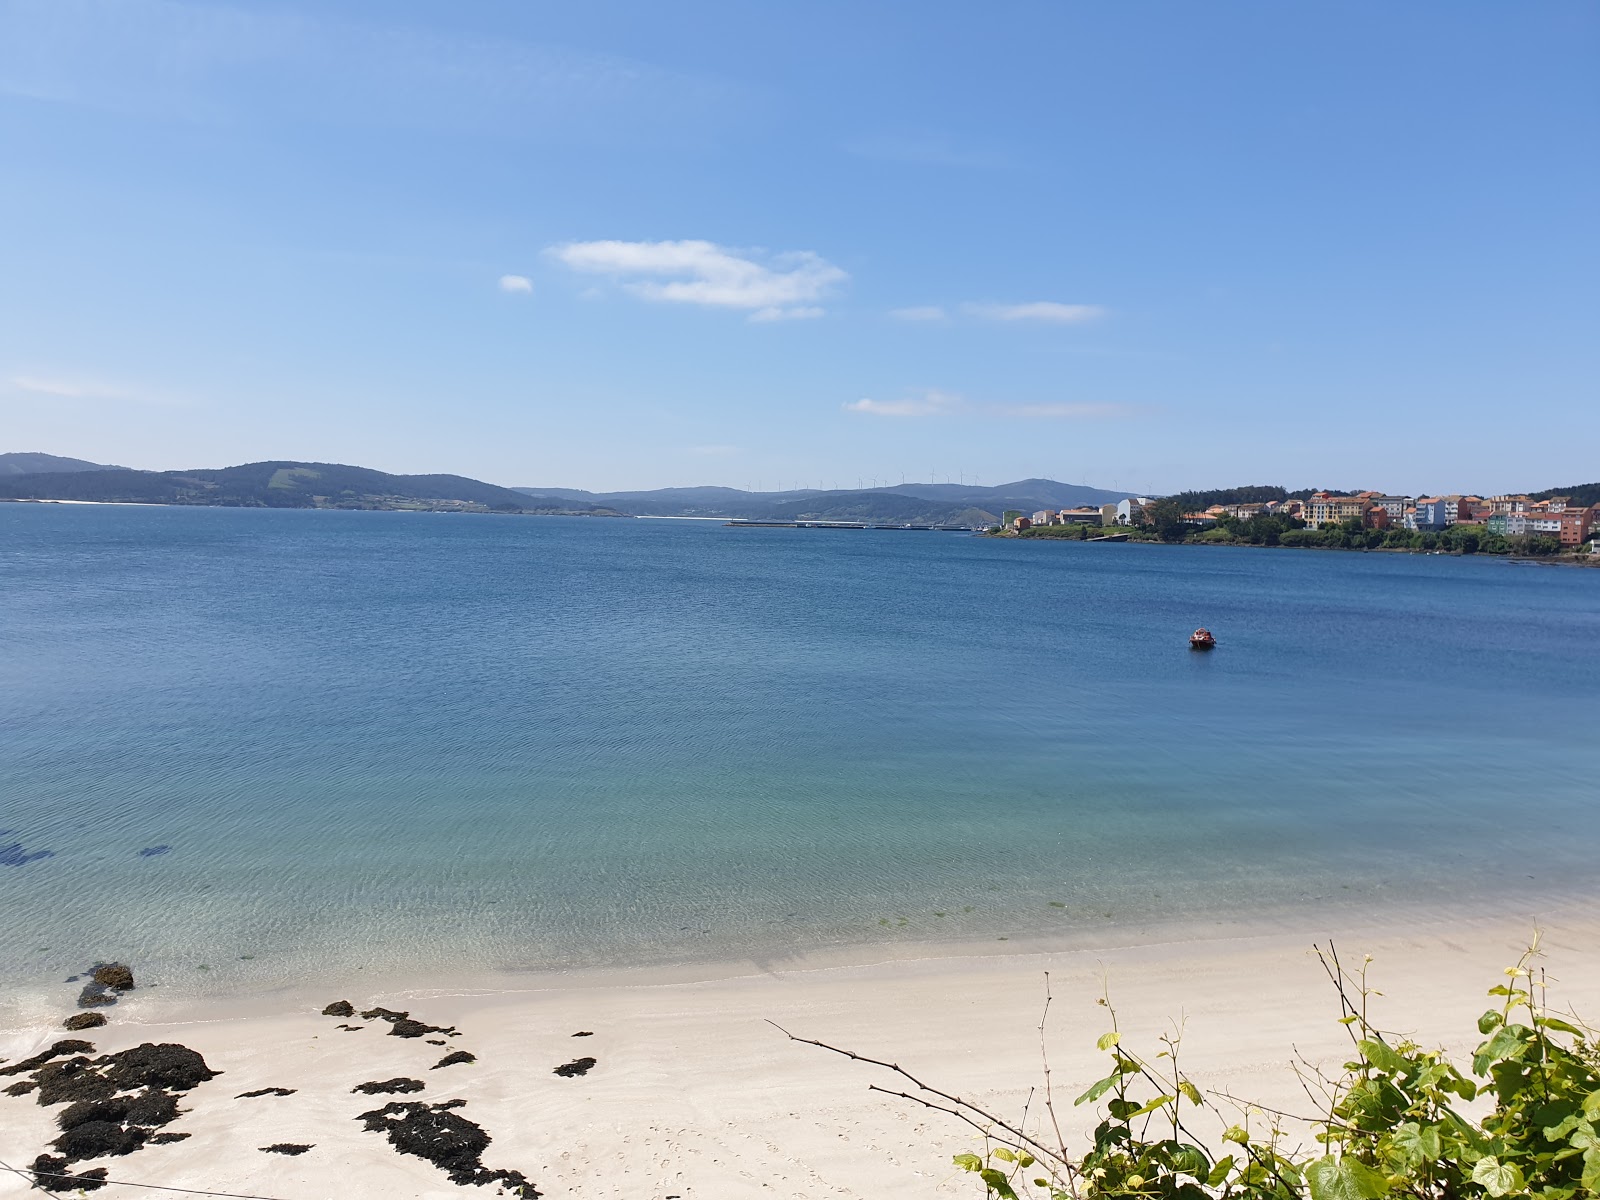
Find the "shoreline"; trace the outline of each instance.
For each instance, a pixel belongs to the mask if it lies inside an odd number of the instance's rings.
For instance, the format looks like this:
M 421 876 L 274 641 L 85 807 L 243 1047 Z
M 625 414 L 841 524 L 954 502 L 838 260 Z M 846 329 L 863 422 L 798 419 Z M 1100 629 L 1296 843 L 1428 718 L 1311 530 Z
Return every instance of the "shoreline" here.
M 491 1135 L 485 1166 L 521 1170 L 548 1196 L 726 1198 L 829 1195 L 886 1198 L 972 1194 L 949 1156 L 976 1148 L 973 1131 L 867 1089 L 871 1069 L 787 1040 L 770 1024 L 890 1061 L 1014 1116 L 1039 1078 L 1039 1020 L 1046 970 L 1056 999 L 1049 1034 L 1057 1091 L 1072 1097 L 1103 1070 L 1094 1042 L 1107 1019 L 1094 1001 L 1107 987 L 1131 1044 L 1148 1047 L 1175 1022 L 1185 1022 L 1185 1066 L 1203 1085 L 1290 1109 L 1301 1096 L 1288 1064 L 1294 1050 L 1329 1061 L 1345 1052 L 1337 1008 L 1309 946 L 1333 938 L 1348 964 L 1370 952 L 1382 1023 L 1459 1054 L 1479 1040 L 1473 1022 L 1501 973 L 1542 924 L 1555 1005 L 1600 1014 L 1600 912 L 1577 897 L 1515 913 L 1437 903 L 1411 912 L 1275 919 L 1265 912 L 1221 935 L 1067 947 L 990 946 L 988 953 L 701 968 L 361 980 L 362 988 L 303 978 L 251 997 L 186 999 L 139 988 L 108 1010 L 109 1025 L 80 1034 L 108 1053 L 149 1041 L 189 1045 L 225 1075 L 182 1095 L 181 1142 L 81 1164 L 121 1179 L 281 1198 L 494 1195 L 493 1190 L 460 1192 L 430 1163 L 400 1155 L 354 1118 L 392 1098 L 350 1094 L 360 1082 L 409 1076 L 424 1083 L 415 1101 L 466 1100 L 458 1112 Z M 0 1096 L 0 1160 L 23 1165 L 44 1149 L 55 1113 L 23 1096 Z M 0 1056 L 15 1061 L 56 1041 L 76 987 L 63 984 L 53 1009 L 0 1030 Z M 346 998 L 461 1032 L 414 1039 L 388 1036 L 382 1020 L 323 1017 L 323 1006 Z M 1074 1140 L 1095 1120 L 1088 1107 L 1062 1111 Z M 258 1148 L 283 1141 L 314 1146 L 306 1155 L 286 1159 Z M 587 1056 L 598 1061 L 586 1074 L 564 1079 L 553 1068 Z M 440 1056 L 461 1048 L 478 1061 L 436 1068 Z M 274 1086 L 294 1093 L 244 1098 L 241 1093 Z

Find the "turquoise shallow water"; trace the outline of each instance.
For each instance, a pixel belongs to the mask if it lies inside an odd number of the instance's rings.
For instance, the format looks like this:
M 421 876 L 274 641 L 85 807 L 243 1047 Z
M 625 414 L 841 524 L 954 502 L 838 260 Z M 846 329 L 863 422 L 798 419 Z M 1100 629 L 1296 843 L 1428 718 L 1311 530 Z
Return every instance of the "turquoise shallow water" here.
M 1408 900 L 1475 903 L 1498 887 L 1582 893 L 1597 881 L 1600 781 L 1600 571 L 1526 567 L 1488 560 L 1170 547 L 1024 543 L 925 533 L 734 530 L 699 523 L 361 513 L 0 505 L 0 831 L 0 978 L 25 985 L 110 957 L 213 987 L 351 967 L 465 970 L 785 956 L 849 944 L 1019 937 L 1126 924 Z M 1184 638 L 1202 622 L 1219 634 L 1215 654 L 1190 654 Z

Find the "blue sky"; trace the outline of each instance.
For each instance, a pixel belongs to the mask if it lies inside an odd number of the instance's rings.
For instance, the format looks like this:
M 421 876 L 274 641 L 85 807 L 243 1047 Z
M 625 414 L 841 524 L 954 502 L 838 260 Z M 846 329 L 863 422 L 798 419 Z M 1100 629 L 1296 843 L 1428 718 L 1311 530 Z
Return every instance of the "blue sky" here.
M 1600 4 L 1551 2 L 789 3 L 177 2 L 173 0 L 0 0 L 0 445 L 163 469 L 285 457 L 472 475 L 501 483 L 617 488 L 707 483 L 778 488 L 949 476 L 990 483 L 1034 475 L 1145 491 L 1249 483 L 1497 492 L 1600 478 L 1600 70 Z

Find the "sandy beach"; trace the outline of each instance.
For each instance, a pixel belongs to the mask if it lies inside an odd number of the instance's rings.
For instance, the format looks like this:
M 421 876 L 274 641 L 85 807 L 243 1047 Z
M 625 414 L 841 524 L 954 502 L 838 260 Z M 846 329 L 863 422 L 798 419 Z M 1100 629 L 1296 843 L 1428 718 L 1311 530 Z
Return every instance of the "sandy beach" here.
M 80 1165 L 108 1167 L 110 1178 L 289 1200 L 495 1195 L 496 1187 L 459 1189 L 432 1163 L 399 1154 L 355 1118 L 390 1101 L 466 1101 L 457 1111 L 491 1135 L 483 1166 L 521 1170 L 546 1196 L 653 1198 L 974 1196 L 973 1181 L 950 1168 L 950 1155 L 979 1147 L 975 1136 L 940 1115 L 866 1089 L 890 1081 L 872 1068 L 787 1039 L 773 1025 L 892 1061 L 1014 1119 L 1039 1079 L 1039 1021 L 1047 970 L 1056 999 L 1048 1032 L 1058 1095 L 1069 1099 L 1104 1071 L 1093 1041 L 1107 1026 L 1096 999 L 1108 985 L 1130 1044 L 1147 1046 L 1181 1021 L 1185 1064 L 1200 1084 L 1294 1111 L 1307 1107 L 1288 1065 L 1293 1051 L 1337 1065 L 1344 1055 L 1334 998 L 1309 947 L 1334 935 L 1347 962 L 1369 953 L 1381 1024 L 1459 1052 L 1472 1046 L 1485 993 L 1540 925 L 1557 1006 L 1600 1013 L 1600 966 L 1591 911 L 1574 908 L 1475 920 L 1438 910 L 1409 916 L 1404 927 L 1344 919 L 1339 927 L 1094 947 L 761 969 L 745 964 L 597 976 L 510 976 L 453 986 L 302 985 L 229 1003 L 176 1001 L 148 988 L 127 993 L 102 1028 L 67 1035 L 58 1022 L 73 1010 L 74 986 L 12 1015 L 0 1037 L 0 1057 L 14 1062 L 71 1035 L 88 1038 L 102 1054 L 149 1042 L 177 1042 L 200 1052 L 219 1076 L 181 1095 L 182 1115 L 168 1127 L 190 1138 Z M 29 1164 L 53 1137 L 56 1113 L 28 1096 L 0 1095 L 0 1159 L 13 1166 Z M 380 1006 L 459 1033 L 397 1038 L 385 1020 L 322 1016 L 323 1006 L 345 998 L 359 1010 Z M 400 1077 L 423 1081 L 416 1094 L 352 1095 L 355 1085 Z M 587 1057 L 596 1061 L 587 1073 L 563 1078 L 553 1068 Z M 260 1150 L 281 1142 L 313 1147 L 292 1158 Z M 465 1049 L 477 1061 L 434 1068 L 444 1054 Z M 1089 1109 L 1069 1110 L 1075 1135 L 1094 1123 Z M 0 1196 L 26 1193 L 22 1178 L 3 1175 Z M 262 1088 L 294 1089 L 290 1095 L 236 1096 Z M 102 1195 L 153 1194 L 109 1186 Z

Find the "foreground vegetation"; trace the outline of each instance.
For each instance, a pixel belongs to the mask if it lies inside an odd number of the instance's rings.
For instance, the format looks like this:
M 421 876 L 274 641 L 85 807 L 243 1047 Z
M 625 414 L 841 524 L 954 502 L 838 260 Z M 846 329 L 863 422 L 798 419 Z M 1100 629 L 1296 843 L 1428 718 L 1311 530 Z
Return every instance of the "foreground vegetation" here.
M 1152 1056 L 1125 1047 L 1108 999 L 1109 1029 L 1097 1042 L 1110 1058 L 1110 1071 L 1075 1099 L 1077 1106 L 1104 1102 L 1091 1146 L 1075 1154 L 1061 1134 L 1041 1024 L 1043 1083 L 1029 1096 L 1044 1118 L 1009 1123 L 956 1096 L 924 1084 L 896 1065 L 865 1059 L 911 1084 L 877 1089 L 953 1116 L 983 1133 L 984 1151 L 955 1154 L 954 1165 L 975 1175 L 986 1196 L 1010 1200 L 1097 1200 L 1101 1197 L 1144 1197 L 1153 1200 L 1339 1200 L 1511 1198 L 1566 1200 L 1600 1195 L 1600 1034 L 1582 1022 L 1550 1012 L 1535 944 L 1489 993 L 1494 1002 L 1476 1023 L 1483 1040 L 1464 1071 L 1439 1052 L 1379 1029 L 1369 1013 L 1366 966 L 1352 974 L 1331 950 L 1318 952 L 1335 989 L 1352 1050 L 1341 1071 L 1332 1075 L 1301 1059 L 1295 1066 L 1314 1112 L 1300 1116 L 1261 1108 L 1226 1093 L 1202 1091 L 1180 1068 L 1180 1035 L 1166 1036 Z

